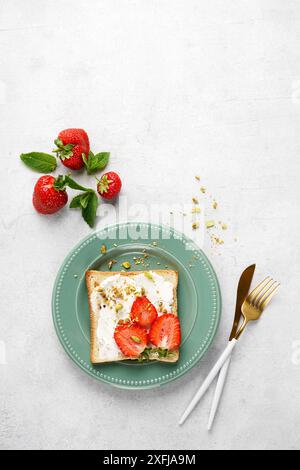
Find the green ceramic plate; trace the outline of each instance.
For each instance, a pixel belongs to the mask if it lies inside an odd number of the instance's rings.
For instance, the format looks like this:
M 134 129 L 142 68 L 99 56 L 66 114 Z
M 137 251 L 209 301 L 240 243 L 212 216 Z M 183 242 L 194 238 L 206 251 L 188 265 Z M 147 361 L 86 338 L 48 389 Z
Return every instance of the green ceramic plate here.
M 120 388 L 133 389 L 148 389 L 168 383 L 184 375 L 202 358 L 213 340 L 219 323 L 221 308 L 220 288 L 215 273 L 209 261 L 202 251 L 190 240 L 180 233 L 168 228 L 144 223 L 128 223 L 107 227 L 101 231 L 92 233 L 72 249 L 61 266 L 54 285 L 52 301 L 52 309 L 55 328 L 60 341 L 68 355 L 81 369 L 94 378 Z M 113 266 L 112 271 L 118 271 L 124 261 L 131 261 L 134 270 L 173 268 L 179 272 L 178 303 L 182 334 L 182 341 L 179 360 L 176 364 L 154 362 L 144 363 L 137 363 L 130 361 L 121 361 L 110 364 L 94 365 L 89 360 L 90 346 L 89 342 L 90 332 L 87 292 L 85 284 L 85 271 L 91 268 L 106 271 L 108 270 L 107 263 L 112 258 L 119 262 Z M 145 248 L 149 256 L 146 260 L 148 266 L 134 265 L 133 257 L 143 257 Z M 107 253 L 103 255 L 100 250 L 104 242 L 107 248 Z

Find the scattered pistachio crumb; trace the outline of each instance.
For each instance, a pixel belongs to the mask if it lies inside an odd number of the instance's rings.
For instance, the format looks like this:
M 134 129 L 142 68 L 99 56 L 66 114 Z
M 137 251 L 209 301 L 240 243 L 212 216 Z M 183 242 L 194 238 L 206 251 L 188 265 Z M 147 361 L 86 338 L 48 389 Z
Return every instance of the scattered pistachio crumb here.
M 114 260 L 110 260 L 108 263 L 108 267 L 110 271 L 111 270 L 113 265 L 117 263 L 117 261 L 113 259 Z
M 159 262 L 157 262 L 157 265 L 161 265 L 161 263 Z
M 197 181 L 200 181 L 200 176 L 196 175 L 195 178 Z
M 218 205 L 217 201 L 214 200 L 212 204 L 213 209 L 217 209 Z
M 131 267 L 131 266 L 130 262 L 126 261 L 127 262 L 123 262 L 122 265 L 125 269 L 130 269 Z
M 153 246 L 157 246 L 157 242 L 155 241 L 153 241 L 152 244 Z
M 141 341 L 139 337 L 132 335 L 130 338 L 136 343 L 141 343 Z
M 105 244 L 104 243 L 101 247 L 101 253 L 104 254 L 107 252 L 107 248 Z
M 193 214 L 197 213 L 201 213 L 201 211 L 200 207 L 194 207 L 192 208 L 192 212 Z
M 78 278 L 78 275 L 76 274 L 74 274 L 74 278 Z
M 206 228 L 208 228 L 208 229 L 213 227 L 215 226 L 215 222 L 213 220 L 209 220 L 207 221 L 206 222 Z
M 118 246 L 115 242 L 113 245 L 114 247 L 118 247 Z
M 192 201 L 194 204 L 199 204 L 199 200 L 195 197 L 194 198 L 193 196 Z
M 117 312 L 123 309 L 123 305 L 121 303 L 117 303 L 115 308 L 116 312 Z
M 199 228 L 199 223 L 198 222 L 194 222 L 192 225 L 192 229 L 195 230 Z
M 226 223 L 223 223 L 221 226 L 222 230 L 227 230 L 228 227 Z
M 206 192 L 206 188 L 202 186 L 200 189 L 200 190 L 204 195 Z
M 145 277 L 146 277 L 153 282 L 154 282 L 154 279 L 151 273 L 146 271 L 147 272 L 144 272 Z
M 212 238 L 212 240 L 215 244 L 220 245 L 224 244 L 224 240 L 223 240 L 217 236 L 216 235 L 212 235 L 211 240 Z

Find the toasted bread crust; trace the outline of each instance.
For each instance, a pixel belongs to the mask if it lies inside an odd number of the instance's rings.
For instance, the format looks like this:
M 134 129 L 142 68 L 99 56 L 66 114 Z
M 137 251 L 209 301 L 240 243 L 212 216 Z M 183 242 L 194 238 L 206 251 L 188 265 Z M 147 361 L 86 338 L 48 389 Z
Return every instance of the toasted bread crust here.
M 90 270 L 86 272 L 86 283 L 88 292 L 88 296 L 90 319 L 90 358 L 92 363 L 97 364 L 108 362 L 115 362 L 121 360 L 128 360 L 129 358 L 122 355 L 119 359 L 111 358 L 113 359 L 100 359 L 97 337 L 97 331 L 99 316 L 96 311 L 95 313 L 92 307 L 91 298 L 94 288 L 98 285 L 105 279 L 114 275 L 120 275 L 126 277 L 132 277 L 141 274 L 145 271 L 115 272 Z M 173 270 L 150 270 L 164 277 L 165 280 L 171 282 L 173 285 L 174 302 L 173 313 L 178 316 L 177 292 L 178 280 L 178 272 Z M 150 356 L 150 360 L 157 360 L 163 362 L 177 362 L 179 357 L 179 349 L 174 351 L 174 356 L 171 358 L 162 358 L 158 359 Z

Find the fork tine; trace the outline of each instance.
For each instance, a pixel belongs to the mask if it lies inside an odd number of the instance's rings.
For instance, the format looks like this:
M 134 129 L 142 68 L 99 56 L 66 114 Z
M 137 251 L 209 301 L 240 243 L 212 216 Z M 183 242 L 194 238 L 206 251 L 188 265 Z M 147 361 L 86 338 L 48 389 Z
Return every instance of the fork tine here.
M 278 282 L 272 279 L 272 282 L 267 284 L 263 290 L 256 296 L 253 302 L 253 305 L 257 308 L 259 308 L 259 306 L 268 295 L 269 291 L 270 292 L 276 283 Z
M 269 284 L 272 280 L 270 276 L 267 276 L 249 295 L 247 299 L 251 304 L 255 299 L 265 288 L 265 287 L 269 285 Z
M 276 284 L 271 291 L 263 301 L 263 299 L 265 296 L 260 300 L 260 304 L 259 308 L 262 310 L 264 310 L 267 306 L 279 288 L 280 287 L 280 283 L 276 283 Z

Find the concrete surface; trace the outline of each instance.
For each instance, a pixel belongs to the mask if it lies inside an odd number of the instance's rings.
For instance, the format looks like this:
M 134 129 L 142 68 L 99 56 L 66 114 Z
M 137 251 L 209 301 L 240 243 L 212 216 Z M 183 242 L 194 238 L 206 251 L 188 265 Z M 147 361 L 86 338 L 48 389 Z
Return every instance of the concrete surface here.
M 0 4 L 1 218 L 0 260 L 2 264 L 0 310 L 0 448 L 69 449 L 299 449 L 300 421 L 300 317 L 298 308 L 300 272 L 299 244 L 300 96 L 300 3 L 295 0 L 237 0 L 225 1 L 173 0 L 62 0 L 1 0 Z M 51 151 L 53 139 L 62 128 L 78 126 L 88 130 L 94 150 L 109 150 L 112 156 L 109 168 L 121 174 L 129 207 L 139 202 L 144 219 L 148 218 L 145 207 L 159 203 L 168 205 L 189 203 L 193 195 L 201 195 L 194 174 L 199 174 L 206 189 L 207 213 L 211 218 L 209 193 L 220 203 L 215 216 L 228 224 L 224 245 L 212 248 L 207 235 L 203 247 L 213 263 L 220 280 L 223 298 L 223 318 L 213 346 L 197 367 L 183 378 L 164 388 L 145 392 L 128 392 L 114 389 L 89 378 L 70 361 L 59 344 L 53 328 L 50 305 L 52 286 L 58 269 L 67 252 L 90 231 L 77 212 L 66 209 L 52 217 L 37 216 L 31 205 L 32 187 L 38 176 L 20 163 L 18 154 L 35 150 Z M 256 281 L 269 274 L 282 282 L 282 289 L 259 324 L 249 328 L 234 356 L 227 385 L 213 431 L 207 434 L 206 426 L 213 389 L 208 392 L 184 427 L 178 427 L 177 422 L 180 414 L 226 344 L 232 321 L 237 280 L 243 268 L 254 260 L 257 264 Z M 112 221 L 109 212 L 98 219 L 98 228 Z M 79 175 L 82 183 L 92 182 L 86 175 Z M 133 220 L 138 216 L 132 212 L 127 217 Z

